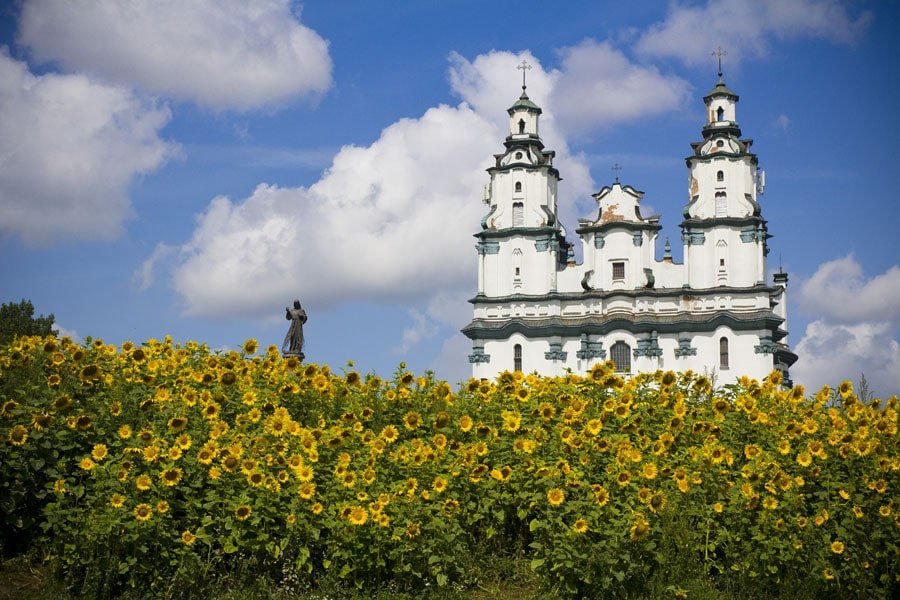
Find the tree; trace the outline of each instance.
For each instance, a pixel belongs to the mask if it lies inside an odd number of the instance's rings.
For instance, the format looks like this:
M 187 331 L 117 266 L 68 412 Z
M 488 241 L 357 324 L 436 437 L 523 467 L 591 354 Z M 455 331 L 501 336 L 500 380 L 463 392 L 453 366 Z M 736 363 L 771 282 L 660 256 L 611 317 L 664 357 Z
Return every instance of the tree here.
M 25 335 L 38 335 L 42 336 L 55 335 L 59 332 L 53 328 L 55 318 L 52 313 L 48 316 L 41 316 L 34 318 L 34 307 L 30 300 L 23 299 L 20 303 L 5 303 L 0 306 L 0 345 L 5 345 L 12 341 L 14 337 Z

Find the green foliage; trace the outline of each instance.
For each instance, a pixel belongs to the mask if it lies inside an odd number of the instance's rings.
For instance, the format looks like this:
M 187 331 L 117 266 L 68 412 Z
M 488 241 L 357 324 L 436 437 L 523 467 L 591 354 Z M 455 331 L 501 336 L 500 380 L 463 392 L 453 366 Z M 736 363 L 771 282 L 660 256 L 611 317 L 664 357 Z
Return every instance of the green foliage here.
M 54 315 L 34 317 L 34 308 L 30 300 L 23 299 L 20 303 L 5 303 L 0 306 L 0 346 L 7 344 L 17 336 L 47 336 L 54 335 L 58 332 L 53 329 Z
M 335 592 L 336 597 L 419 597 L 425 589 L 437 599 L 488 590 L 514 597 L 517 592 L 498 584 L 508 572 L 525 585 L 521 597 L 698 598 L 792 597 L 797 598 L 890 597 L 898 592 L 898 398 L 862 404 L 849 381 L 807 399 L 801 389 L 781 390 L 779 375 L 715 390 L 705 376 L 657 372 L 624 379 L 603 362 L 582 377 L 542 378 L 504 372 L 495 382 L 472 380 L 456 393 L 445 383 L 399 370 L 390 381 L 281 358 L 275 346 L 258 356 L 256 341 L 245 342 L 243 352 L 214 353 L 201 344 L 151 340 L 140 346 L 25 337 L 0 350 L 0 525 L 8 554 L 11 540 L 24 539 L 29 552 L 44 557 L 73 593 L 85 597 L 186 597 L 252 582 L 287 595 Z

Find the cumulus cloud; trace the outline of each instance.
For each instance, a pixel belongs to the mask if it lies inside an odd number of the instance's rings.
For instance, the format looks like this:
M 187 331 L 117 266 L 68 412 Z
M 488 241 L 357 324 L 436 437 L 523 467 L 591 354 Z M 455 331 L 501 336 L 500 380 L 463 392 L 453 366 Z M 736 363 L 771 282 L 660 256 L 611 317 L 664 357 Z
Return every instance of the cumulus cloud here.
M 865 321 L 877 321 L 900 319 L 900 265 L 894 265 L 885 272 L 868 279 L 863 275 L 862 267 L 851 253 L 842 258 L 823 263 L 811 277 L 802 283 L 800 290 L 800 306 L 806 313 L 824 316 L 833 322 L 854 323 Z
M 837 43 L 853 43 L 873 20 L 870 12 L 863 12 L 855 17 L 851 16 L 844 5 L 837 0 L 760 0 L 754 3 L 743 0 L 710 0 L 704 5 L 699 6 L 677 3 L 673 4 L 665 21 L 651 26 L 638 40 L 636 46 L 639 53 L 646 56 L 672 56 L 690 65 L 710 64 L 712 50 L 718 46 L 726 46 L 728 64 L 737 64 L 743 59 L 767 55 L 770 37 L 789 39 L 801 36 L 820 38 Z
M 887 323 L 834 324 L 824 320 L 815 320 L 808 325 L 803 338 L 794 349 L 800 358 L 791 371 L 794 381 L 814 390 L 824 385 L 834 386 L 845 380 L 858 381 L 864 373 L 872 391 L 880 397 L 896 394 L 900 388 L 900 345 L 896 338 L 896 331 Z
M 368 146 L 342 147 L 321 179 L 310 187 L 286 188 L 263 183 L 246 199 L 215 198 L 200 217 L 191 240 L 179 249 L 173 281 L 188 314 L 256 314 L 287 297 L 298 296 L 311 305 L 325 306 L 356 299 L 426 303 L 437 293 L 447 290 L 473 292 L 475 259 L 472 237 L 486 208 L 480 203 L 480 190 L 489 179 L 485 173 L 507 132 L 506 109 L 518 95 L 515 66 L 524 56 L 505 52 L 493 52 L 470 62 L 457 55 L 451 56 L 450 84 L 463 101 L 460 105 L 432 107 L 417 119 L 403 119 L 385 128 L 379 139 Z M 550 108 L 542 136 L 556 140 L 557 161 L 566 176 L 563 221 L 575 224 L 575 198 L 588 199 L 593 186 L 583 157 L 570 155 L 563 136 L 554 127 Z M 548 95 L 553 78 L 529 55 L 533 66 L 529 81 L 534 81 L 534 96 Z M 435 309 L 422 312 L 434 321 Z
M 152 0 L 93 0 L 85 3 L 60 0 L 27 0 L 23 7 L 20 21 L 19 40 L 39 62 L 55 62 L 70 71 L 81 72 L 120 84 L 133 85 L 152 92 L 214 108 L 245 110 L 283 102 L 301 95 L 323 93 L 331 85 L 331 62 L 326 41 L 314 31 L 300 23 L 297 15 L 292 13 L 290 0 L 194 0 L 190 2 L 160 2 Z
M 153 253 L 143 262 L 141 266 L 134 274 L 133 279 L 134 283 L 139 291 L 143 291 L 149 288 L 153 284 L 155 272 L 158 264 L 167 259 L 174 253 L 175 248 L 164 243 L 158 243 L 154 249 Z
M 33 75 L 25 64 L 10 57 L 4 46 L 0 51 L 0 162 L 0 231 L 17 235 L 29 245 L 45 245 L 62 240 L 112 239 L 122 233 L 122 223 L 132 212 L 127 189 L 137 176 L 153 171 L 178 152 L 178 147 L 161 139 L 158 134 L 170 119 L 170 111 L 165 107 L 141 100 L 130 92 L 116 87 L 98 84 L 81 75 Z
M 472 283 L 474 258 L 472 234 L 484 209 L 478 198 L 491 154 L 496 148 L 497 131 L 464 103 L 458 107 L 438 106 L 417 119 L 404 119 L 386 128 L 379 139 L 367 147 L 347 146 L 340 150 L 322 179 L 309 188 L 286 188 L 262 184 L 248 198 L 235 202 L 223 197 L 215 198 L 199 220 L 191 241 L 182 247 L 174 278 L 175 288 L 184 299 L 187 313 L 248 314 L 262 311 L 286 297 L 301 297 L 305 303 L 322 307 L 354 299 L 415 301 L 429 297 L 435 290 Z
M 856 381 L 864 373 L 873 391 L 883 395 L 898 393 L 900 386 L 900 266 L 894 265 L 881 274 L 868 278 L 864 276 L 860 265 L 852 255 L 824 263 L 800 286 L 799 303 L 802 311 L 818 317 L 807 326 L 804 336 L 794 348 L 800 359 L 792 369 L 792 376 L 799 382 L 814 388 L 827 384 L 834 385 L 845 379 Z
M 597 127 L 607 127 L 620 122 L 659 115 L 678 109 L 686 98 L 689 86 L 683 79 L 673 76 L 664 76 L 654 67 L 635 64 L 608 42 L 600 43 L 587 39 L 578 45 L 562 50 L 562 63 L 557 83 L 553 89 L 552 103 L 560 121 L 560 126 L 572 136 Z

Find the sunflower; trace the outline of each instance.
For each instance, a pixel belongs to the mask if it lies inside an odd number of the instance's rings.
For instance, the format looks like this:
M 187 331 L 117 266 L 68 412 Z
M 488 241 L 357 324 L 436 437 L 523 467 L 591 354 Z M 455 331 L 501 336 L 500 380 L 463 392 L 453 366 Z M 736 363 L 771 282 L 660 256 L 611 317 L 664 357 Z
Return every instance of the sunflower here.
M 160 514 L 164 514 L 169 511 L 170 507 L 169 503 L 164 500 L 162 500 L 157 503 L 157 510 Z
M 831 551 L 836 554 L 841 554 L 845 551 L 845 546 L 843 542 L 837 540 L 832 542 L 830 546 Z
M 722 513 L 724 509 L 724 505 L 720 502 L 717 502 L 713 504 L 713 508 L 714 512 L 718 513 Z
M 365 524 L 368 518 L 368 514 L 365 508 L 358 506 L 353 506 L 349 514 L 348 519 L 351 524 L 359 526 Z
M 249 518 L 252 512 L 251 506 L 243 504 L 237 507 L 234 512 L 236 520 L 243 521 Z
M 447 480 L 443 477 L 439 476 L 434 479 L 432 486 L 433 490 L 438 493 L 442 493 L 447 487 Z
M 595 501 L 596 501 L 599 506 L 605 506 L 609 500 L 609 496 L 608 492 L 605 487 L 599 484 L 595 484 L 591 486 Z
M 89 457 L 84 457 L 79 463 L 79 467 L 84 470 L 89 471 L 93 469 L 97 464 Z
M 316 488 L 316 484 L 309 482 L 304 482 L 299 486 L 298 491 L 299 496 L 304 499 L 308 500 L 312 498 L 315 494 Z
M 773 496 L 767 496 L 763 502 L 763 508 L 767 510 L 775 510 L 779 505 L 778 500 Z
M 192 444 L 192 437 L 188 434 L 182 434 L 176 438 L 175 444 L 182 450 L 186 450 L 190 448 Z
M 321 503 L 317 502 L 310 507 L 310 509 L 312 513 L 317 515 L 323 512 L 324 508 L 324 507 Z
M 145 521 L 149 520 L 152 516 L 152 509 L 149 505 L 145 503 L 141 503 L 136 506 L 134 510 L 134 514 L 136 519 L 140 521 Z
M 631 480 L 631 474 L 627 471 L 622 471 L 617 475 L 616 479 L 616 483 L 621 487 L 627 486 Z
M 258 351 L 259 347 L 259 343 L 254 338 L 249 338 L 242 344 L 242 349 L 245 354 L 252 355 Z
M 183 472 L 181 468 L 177 467 L 166 469 L 160 473 L 160 478 L 163 484 L 168 487 L 175 486 L 181 480 Z
M 185 530 L 181 535 L 181 541 L 186 545 L 190 546 L 196 541 L 197 537 L 189 530 Z
M 410 411 L 405 414 L 403 419 L 404 427 L 409 430 L 415 430 L 421 425 L 422 421 L 422 417 L 418 412 L 414 411 Z
M 812 456 L 807 452 L 802 452 L 797 455 L 796 460 L 798 464 L 804 467 L 808 467 L 812 462 Z
M 124 505 L 125 497 L 118 493 L 112 495 L 110 501 L 110 505 L 114 508 L 120 508 Z
M 472 429 L 473 425 L 473 421 L 471 417 L 467 415 L 463 415 L 459 420 L 459 427 L 462 432 L 468 432 Z
M 554 506 L 558 506 L 562 504 L 565 499 L 565 495 L 562 489 L 558 488 L 551 488 L 547 493 L 547 498 L 549 503 Z
M 27 440 L 28 436 L 28 432 L 27 428 L 21 425 L 16 425 L 8 432 L 8 439 L 11 444 L 17 446 L 23 445 Z
M 179 433 L 186 427 L 188 423 L 188 418 L 181 416 L 176 416 L 169 419 L 167 424 L 169 428 L 172 432 Z
M 651 496 L 649 500 L 648 505 L 651 511 L 655 513 L 658 513 L 664 509 L 666 505 L 666 496 L 659 491 Z
M 252 471 L 246 475 L 247 484 L 253 487 L 258 487 L 262 486 L 265 481 L 265 477 L 263 473 L 259 471 Z
M 211 463 L 215 455 L 214 451 L 210 448 L 203 446 L 197 454 L 197 462 L 203 465 L 207 465 Z
M 637 519 L 630 529 L 629 534 L 630 539 L 634 541 L 641 541 L 650 535 L 650 524 L 644 519 L 642 515 L 637 515 Z
M 398 432 L 397 428 L 392 425 L 386 425 L 382 430 L 380 436 L 385 442 L 389 443 L 393 443 L 398 437 Z
M 586 519 L 582 518 L 578 518 L 572 526 L 572 530 L 577 534 L 581 534 L 585 533 L 588 529 L 588 523 Z

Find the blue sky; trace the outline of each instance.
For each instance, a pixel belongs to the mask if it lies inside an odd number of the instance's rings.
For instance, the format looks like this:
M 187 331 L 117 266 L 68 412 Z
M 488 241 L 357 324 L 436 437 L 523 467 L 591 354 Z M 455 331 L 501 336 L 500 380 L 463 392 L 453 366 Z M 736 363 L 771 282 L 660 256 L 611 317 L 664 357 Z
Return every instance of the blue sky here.
M 287 328 L 283 309 L 297 296 L 308 310 L 307 357 L 339 369 L 352 359 L 360 370 L 389 374 L 401 360 L 455 382 L 467 377 L 469 344 L 458 332 L 470 317 L 477 265 L 472 236 L 485 209 L 479 200 L 492 154 L 502 149 L 506 109 L 519 95 L 521 59 L 529 61 L 528 94 L 545 110 L 541 130 L 561 172 L 561 213 L 569 230 L 596 210 L 589 195 L 613 180 L 612 164 L 622 164 L 621 180 L 645 192 L 644 203 L 658 214 L 680 260 L 679 223 L 688 192 L 684 158 L 701 135 L 704 95 L 716 81 L 715 48 L 725 48 L 725 81 L 741 96 L 737 117 L 768 176 L 762 208 L 772 234 L 769 272 L 782 268 L 789 273 L 789 341 L 801 357 L 791 375 L 812 388 L 865 374 L 880 395 L 900 391 L 900 253 L 895 231 L 900 221 L 895 189 L 900 121 L 897 116 L 900 7 L 892 2 L 826 0 L 686 2 L 316 2 L 199 0 L 187 3 L 25 1 L 3 9 L 0 33 L 0 301 L 32 300 L 39 313 L 52 313 L 65 332 L 115 343 L 164 337 L 201 340 L 216 348 L 235 348 L 248 337 L 280 345 Z

